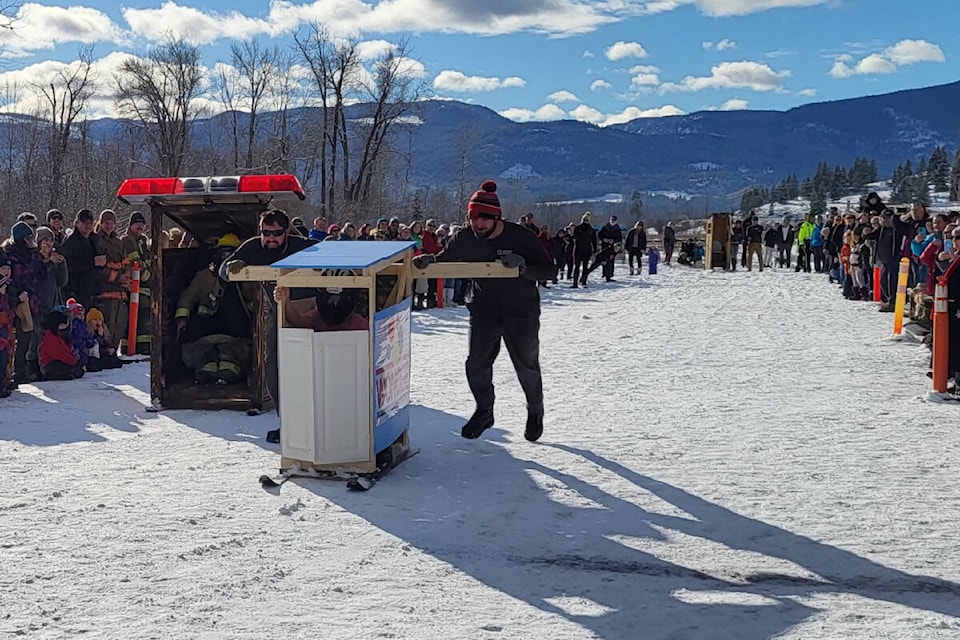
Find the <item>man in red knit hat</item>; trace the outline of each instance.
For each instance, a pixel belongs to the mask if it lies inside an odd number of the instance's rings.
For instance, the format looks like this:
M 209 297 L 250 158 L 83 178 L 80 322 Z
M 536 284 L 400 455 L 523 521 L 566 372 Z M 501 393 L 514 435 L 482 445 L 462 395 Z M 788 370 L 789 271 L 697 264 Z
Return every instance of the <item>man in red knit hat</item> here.
M 435 255 L 425 254 L 414 259 L 415 267 L 424 268 L 432 262 L 500 262 L 509 268 L 519 268 L 519 278 L 473 279 L 467 295 L 467 304 L 470 314 L 470 334 L 466 373 L 468 383 L 476 402 L 476 410 L 460 432 L 464 438 L 475 439 L 494 424 L 494 404 L 493 365 L 499 353 L 502 340 L 507 349 L 526 397 L 528 415 L 524 438 L 534 442 L 542 435 L 544 407 L 539 352 L 540 301 L 537 282 L 554 279 L 556 272 L 555 265 L 535 236 L 523 227 L 503 219 L 495 182 L 488 180 L 471 196 L 467 209 L 469 225 L 454 236 L 443 251 Z

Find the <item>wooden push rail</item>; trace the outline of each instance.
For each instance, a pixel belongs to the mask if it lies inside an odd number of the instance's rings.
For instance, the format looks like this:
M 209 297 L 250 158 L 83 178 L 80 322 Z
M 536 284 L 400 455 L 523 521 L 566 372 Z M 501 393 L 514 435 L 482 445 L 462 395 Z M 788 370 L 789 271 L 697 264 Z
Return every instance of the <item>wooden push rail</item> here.
M 274 269 L 268 266 L 248 266 L 235 273 L 230 273 L 230 280 L 235 282 L 250 281 L 258 281 L 277 282 L 280 286 L 295 287 L 322 287 L 367 288 L 371 286 L 373 276 L 378 275 L 398 275 L 407 274 L 408 278 L 416 279 L 457 278 L 473 279 L 482 278 L 516 278 L 519 274 L 518 268 L 508 268 L 497 262 L 484 263 L 470 262 L 451 262 L 431 264 L 424 269 L 418 269 L 404 262 L 385 261 L 382 265 L 374 265 L 363 270 L 363 275 L 351 276 L 333 276 L 323 275 L 320 270 L 304 269 Z

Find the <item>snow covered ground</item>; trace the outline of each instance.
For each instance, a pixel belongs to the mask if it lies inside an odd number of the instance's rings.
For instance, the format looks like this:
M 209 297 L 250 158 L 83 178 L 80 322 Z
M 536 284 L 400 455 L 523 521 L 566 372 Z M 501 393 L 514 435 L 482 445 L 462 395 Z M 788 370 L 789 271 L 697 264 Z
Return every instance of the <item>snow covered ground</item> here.
M 335 481 L 293 480 L 274 493 L 261 490 L 256 477 L 278 465 L 276 449 L 261 439 L 276 419 L 225 412 L 145 413 L 147 368 L 141 364 L 77 381 L 25 387 L 0 405 L 0 637 L 174 638 L 641 639 L 960 638 L 960 503 L 955 492 L 960 446 L 960 406 L 928 402 L 925 351 L 915 344 L 888 341 L 892 320 L 868 303 L 845 302 L 823 276 L 782 272 L 705 273 L 676 266 L 654 276 L 545 293 L 542 333 L 547 415 L 542 443 L 523 441 L 523 401 L 505 353 L 497 367 L 499 425 L 480 441 L 463 441 L 457 431 L 472 407 L 462 372 L 467 330 L 464 310 L 441 310 L 415 316 L 413 441 L 423 450 L 368 493 L 352 494 Z

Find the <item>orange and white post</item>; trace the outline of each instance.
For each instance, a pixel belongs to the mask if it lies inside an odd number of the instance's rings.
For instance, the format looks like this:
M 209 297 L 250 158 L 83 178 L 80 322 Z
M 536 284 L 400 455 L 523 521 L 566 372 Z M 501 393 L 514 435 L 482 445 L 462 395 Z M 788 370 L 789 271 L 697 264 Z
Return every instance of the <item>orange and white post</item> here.
M 131 276 L 128 314 L 129 318 L 128 323 L 127 356 L 132 356 L 136 355 L 137 331 L 139 308 L 140 268 L 139 262 L 134 262 Z
M 933 317 L 933 387 L 935 392 L 942 393 L 947 392 L 949 353 L 949 312 L 946 279 L 939 276 L 935 290 Z
M 900 336 L 902 333 L 903 321 L 906 299 L 906 293 L 910 266 L 910 262 L 907 258 L 903 258 L 900 262 L 897 285 L 894 315 L 894 325 L 893 336 Z

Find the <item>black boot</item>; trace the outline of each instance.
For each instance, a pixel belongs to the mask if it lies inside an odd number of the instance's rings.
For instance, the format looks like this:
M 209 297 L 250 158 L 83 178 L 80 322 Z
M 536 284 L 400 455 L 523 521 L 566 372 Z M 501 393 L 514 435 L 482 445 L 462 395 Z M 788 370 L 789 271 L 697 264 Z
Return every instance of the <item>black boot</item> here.
M 531 442 L 535 442 L 541 437 L 543 430 L 543 413 L 541 410 L 540 412 L 528 413 L 524 435 L 525 439 Z
M 276 430 L 271 430 L 267 432 L 266 437 L 266 442 L 271 443 L 280 443 L 280 429 L 274 429 Z
M 461 433 L 462 437 L 468 439 L 476 439 L 487 429 L 494 425 L 494 416 L 492 410 L 478 408 L 467 422 L 462 428 Z

